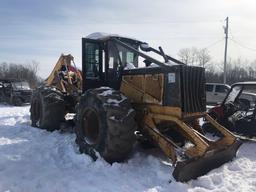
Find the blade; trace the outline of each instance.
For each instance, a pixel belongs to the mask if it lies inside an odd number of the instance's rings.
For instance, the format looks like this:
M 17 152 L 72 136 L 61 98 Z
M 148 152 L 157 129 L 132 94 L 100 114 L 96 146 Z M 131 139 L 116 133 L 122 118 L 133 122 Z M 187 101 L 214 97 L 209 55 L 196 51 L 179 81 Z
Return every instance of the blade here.
M 196 179 L 196 178 L 205 174 L 211 170 L 219 167 L 223 164 L 227 162 L 232 160 L 236 155 L 236 153 L 238 149 L 242 143 L 239 139 L 227 148 L 220 151 L 215 152 L 215 153 L 210 155 L 208 154 L 202 157 L 195 159 L 190 159 L 185 161 L 179 162 L 178 162 L 174 170 L 173 175 L 176 180 L 182 182 L 186 182 L 192 179 Z

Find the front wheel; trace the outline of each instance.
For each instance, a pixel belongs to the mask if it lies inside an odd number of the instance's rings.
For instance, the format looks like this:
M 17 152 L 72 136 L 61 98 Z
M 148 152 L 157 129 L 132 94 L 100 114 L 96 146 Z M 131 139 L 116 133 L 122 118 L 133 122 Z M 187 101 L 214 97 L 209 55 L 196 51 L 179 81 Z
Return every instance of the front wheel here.
M 77 138 L 76 141 L 79 146 L 80 152 L 90 154 L 95 160 L 96 158 L 94 150 L 98 151 L 101 156 L 107 161 L 111 163 L 114 162 L 119 162 L 125 160 L 131 152 L 135 141 L 135 137 L 134 133 L 137 128 L 137 125 L 134 119 L 135 112 L 132 108 L 130 102 L 121 92 L 105 87 L 103 88 L 89 90 L 82 95 L 78 104 L 77 111 L 76 134 Z

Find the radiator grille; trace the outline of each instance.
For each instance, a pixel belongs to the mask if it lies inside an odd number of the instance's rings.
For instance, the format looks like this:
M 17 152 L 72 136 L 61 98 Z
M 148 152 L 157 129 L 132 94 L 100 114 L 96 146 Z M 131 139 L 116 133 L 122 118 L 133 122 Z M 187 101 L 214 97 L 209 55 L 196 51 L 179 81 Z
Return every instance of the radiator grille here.
M 197 67 L 191 66 L 183 66 L 182 69 L 181 78 L 182 102 L 183 100 L 182 107 L 182 111 L 186 113 L 189 113 L 202 112 L 206 111 L 206 106 L 205 85 L 205 75 L 204 68 Z

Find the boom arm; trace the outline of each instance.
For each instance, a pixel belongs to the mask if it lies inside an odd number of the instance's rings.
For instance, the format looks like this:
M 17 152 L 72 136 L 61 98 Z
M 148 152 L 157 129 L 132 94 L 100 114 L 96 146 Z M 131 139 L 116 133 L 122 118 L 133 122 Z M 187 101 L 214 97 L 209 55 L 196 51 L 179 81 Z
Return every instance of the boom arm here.
M 71 54 L 67 55 L 62 54 L 58 60 L 54 68 L 49 77 L 45 80 L 45 84 L 49 86 L 54 86 L 61 90 L 63 92 L 67 92 L 65 93 L 71 94 L 72 91 L 77 90 L 81 90 L 81 87 L 82 77 L 79 70 L 74 66 L 72 66 L 71 62 L 72 62 L 74 58 Z

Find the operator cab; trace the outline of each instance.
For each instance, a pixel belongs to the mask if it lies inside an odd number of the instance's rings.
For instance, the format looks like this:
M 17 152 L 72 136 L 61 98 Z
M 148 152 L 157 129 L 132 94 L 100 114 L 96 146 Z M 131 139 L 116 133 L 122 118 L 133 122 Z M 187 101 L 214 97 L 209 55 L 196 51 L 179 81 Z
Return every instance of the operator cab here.
M 129 70 L 135 69 L 140 72 L 142 71 L 137 69 L 142 67 L 145 74 L 145 67 L 148 68 L 156 67 L 160 66 L 164 68 L 169 65 L 178 64 L 183 64 L 183 63 L 167 55 L 165 55 L 161 47 L 157 50 L 151 47 L 146 43 L 135 39 L 124 37 L 117 35 L 101 33 L 93 33 L 86 37 L 87 38 L 82 38 L 82 54 L 83 80 L 83 91 L 92 88 L 96 88 L 102 86 L 107 86 L 115 89 L 119 89 L 121 83 L 122 75 Z M 158 58 L 164 58 L 164 61 L 159 61 Z M 146 52 L 149 53 L 150 52 L 150 56 L 145 54 Z M 150 57 L 154 54 L 154 58 Z
M 128 65 L 133 66 L 134 68 L 138 67 L 138 54 L 116 43 L 113 39 L 117 39 L 123 42 L 127 45 L 137 50 L 139 46 L 142 42 L 138 41 L 138 40 L 122 37 L 115 35 L 111 35 L 100 33 L 94 33 L 82 39 L 82 61 L 84 81 L 83 84 L 83 90 L 85 90 L 102 86 L 107 86 L 116 89 L 120 88 L 121 76 L 122 72 L 124 68 Z

